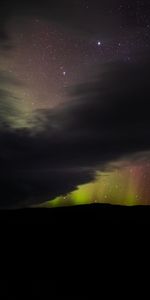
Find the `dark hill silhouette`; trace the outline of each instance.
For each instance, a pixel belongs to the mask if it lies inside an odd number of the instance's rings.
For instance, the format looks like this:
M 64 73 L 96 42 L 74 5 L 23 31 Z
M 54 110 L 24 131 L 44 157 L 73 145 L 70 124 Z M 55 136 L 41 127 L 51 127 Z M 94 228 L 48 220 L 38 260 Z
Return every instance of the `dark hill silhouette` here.
M 88 205 L 84 205 L 67 207 L 47 208 L 30 208 L 18 210 L 0 210 L 0 224 L 6 223 L 7 225 L 12 224 L 50 224 L 55 223 L 60 228 L 65 225 L 69 225 L 70 224 L 74 226 L 79 226 L 83 223 L 88 226 L 96 223 L 107 222 L 115 222 L 113 223 L 120 222 L 150 222 L 150 206 L 131 206 L 133 207 L 125 206 L 121 206 L 105 204 L 92 204 Z
M 149 227 L 145 223 L 149 223 L 150 219 L 150 207 L 143 206 L 129 207 L 95 204 L 79 206 L 49 209 L 39 208 L 18 210 L 0 211 L 1 241 L 1 251 L 4 245 L 4 255 L 1 254 L 4 266 L 2 272 L 4 280 L 0 282 L 0 296 L 3 295 L 9 299 L 16 299 L 16 295 L 22 296 L 23 295 L 28 299 L 88 299 L 100 299 L 94 297 L 93 293 L 102 292 L 103 285 L 99 284 L 101 274 L 104 281 L 108 284 L 108 276 L 111 281 L 115 278 L 116 285 L 116 275 L 114 278 L 114 272 L 118 263 L 123 273 L 126 263 L 125 256 L 129 254 L 133 264 L 134 255 L 138 251 L 138 247 L 132 251 L 132 243 L 135 243 L 136 232 L 139 240 L 140 236 L 144 234 L 146 227 L 149 232 Z M 124 284 L 123 278 L 119 269 L 118 276 Z M 141 223 L 144 223 L 144 231 L 141 231 Z M 83 298 L 82 295 L 93 295 L 90 297 Z M 20 278 L 16 280 L 15 273 Z M 25 281 L 22 276 L 22 273 L 25 274 Z M 140 264 L 136 260 L 136 266 Z M 141 246 L 145 249 L 142 241 Z M 128 270 L 132 267 L 127 265 Z M 4 232 L 4 239 L 1 237 Z M 106 288 L 105 293 L 110 289 Z M 97 283 L 94 281 L 97 277 Z M 118 258 L 120 253 L 121 259 Z M 7 276 L 4 276 L 5 272 Z

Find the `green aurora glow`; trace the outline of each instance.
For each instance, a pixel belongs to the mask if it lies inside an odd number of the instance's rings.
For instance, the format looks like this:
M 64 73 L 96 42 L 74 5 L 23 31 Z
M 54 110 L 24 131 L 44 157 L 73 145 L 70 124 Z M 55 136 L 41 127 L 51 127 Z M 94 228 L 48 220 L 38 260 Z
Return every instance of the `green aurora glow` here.
M 145 165 L 136 165 L 125 167 L 121 169 L 116 169 L 110 172 L 106 173 L 102 173 L 102 176 L 98 175 L 94 182 L 79 186 L 76 190 L 72 192 L 67 195 L 58 197 L 56 199 L 47 202 L 41 205 L 43 207 L 51 207 L 66 206 L 87 204 L 96 203 L 107 203 L 111 204 L 133 206 L 131 205 L 148 204 L 149 202 L 149 192 L 147 187 L 147 193 L 145 188 L 143 188 L 144 183 L 147 185 L 145 182 L 147 177 L 148 179 L 148 174 L 143 176 L 143 170 L 145 175 L 147 170 L 148 172 L 149 165 Z

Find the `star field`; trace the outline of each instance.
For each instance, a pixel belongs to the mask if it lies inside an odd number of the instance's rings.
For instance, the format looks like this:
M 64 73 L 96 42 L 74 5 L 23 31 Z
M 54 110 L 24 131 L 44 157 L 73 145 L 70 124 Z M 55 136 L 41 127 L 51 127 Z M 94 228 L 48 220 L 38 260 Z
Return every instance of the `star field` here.
M 108 21 L 110 17 L 117 20 L 117 24 L 114 25 L 114 32 L 109 34 L 109 28 L 105 37 L 101 28 L 96 22 L 94 29 L 92 23 L 97 6 L 90 1 L 73 1 L 74 8 L 79 16 L 79 22 L 83 19 L 91 19 L 91 32 L 70 29 L 63 27 L 56 23 L 44 20 L 38 17 L 34 18 L 22 18 L 14 19 L 9 23 L 9 28 L 15 48 L 13 53 L 9 61 L 9 71 L 24 82 L 28 89 L 23 96 L 25 96 L 34 108 L 45 107 L 50 107 L 58 104 L 66 99 L 65 88 L 82 82 L 86 82 L 92 75 L 92 69 L 107 61 L 114 61 L 118 60 L 129 61 L 136 60 L 137 53 L 145 49 L 150 49 L 150 6 L 148 2 L 144 1 L 120 1 L 111 8 L 104 12 Z M 107 31 L 107 26 L 104 30 Z

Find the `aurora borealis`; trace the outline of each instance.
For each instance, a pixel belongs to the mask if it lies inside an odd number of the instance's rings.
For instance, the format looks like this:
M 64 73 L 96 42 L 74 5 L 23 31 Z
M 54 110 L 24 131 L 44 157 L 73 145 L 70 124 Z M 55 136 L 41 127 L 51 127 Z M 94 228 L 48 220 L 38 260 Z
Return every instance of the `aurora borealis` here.
M 77 205 L 95 203 L 107 203 L 119 205 L 125 205 L 129 206 L 136 205 L 149 205 L 149 195 L 150 191 L 149 186 L 149 163 L 144 163 L 135 165 L 125 166 L 118 170 L 116 169 L 107 173 L 98 174 L 94 182 L 86 184 L 81 186 L 75 191 L 65 196 L 59 197 L 52 201 L 45 203 L 44 207 L 53 207 L 69 205 Z
M 150 196 L 149 121 L 146 93 L 149 93 L 149 71 L 150 29 L 150 2 L 145 0 L 123 1 L 94 1 L 90 0 L 72 1 L 65 0 L 61 4 L 48 2 L 38 4 L 25 2 L 21 7 L 16 0 L 11 8 L 6 3 L 3 19 L 1 16 L 2 30 L 0 60 L 0 109 L 2 144 L 1 159 L 7 161 L 2 168 L 1 178 L 12 187 L 13 196 L 8 194 L 6 203 L 11 198 L 13 203 L 17 197 L 17 206 L 37 206 L 50 207 L 89 203 L 106 203 L 128 205 L 150 204 Z M 4 170 L 10 167 L 15 176 L 11 180 Z M 23 193 L 23 204 L 18 204 Z M 16 187 L 20 179 L 19 188 Z

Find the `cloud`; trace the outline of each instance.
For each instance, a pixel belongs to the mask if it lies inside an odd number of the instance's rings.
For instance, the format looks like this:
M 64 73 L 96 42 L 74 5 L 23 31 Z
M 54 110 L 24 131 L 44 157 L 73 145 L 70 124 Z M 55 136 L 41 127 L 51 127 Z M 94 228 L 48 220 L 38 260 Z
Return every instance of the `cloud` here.
M 19 127 L 21 123 L 24 124 L 26 120 L 25 119 L 25 106 L 24 108 L 22 102 L 15 92 L 15 90 L 18 90 L 23 87 L 23 84 L 18 80 L 13 77 L 7 72 L 1 71 L 0 74 L 0 127 L 7 126 L 12 126 L 17 127 L 17 123 Z M 23 119 L 24 117 L 24 121 L 23 123 Z
M 0 127 L 0 194 L 0 208 L 8 208 L 25 207 L 31 205 L 41 203 L 67 193 L 73 190 L 79 185 L 91 181 L 94 177 L 97 170 L 102 171 L 112 162 L 131 155 L 138 156 L 140 152 L 145 153 L 150 150 L 150 142 L 149 137 L 150 125 L 149 110 L 150 88 L 149 82 L 150 74 L 150 64 L 140 63 L 136 64 L 125 64 L 121 63 L 102 65 L 100 75 L 95 81 L 77 87 L 72 91 L 71 100 L 55 109 L 39 111 L 30 128 L 25 128 L 15 129 L 9 126 L 4 125 Z

